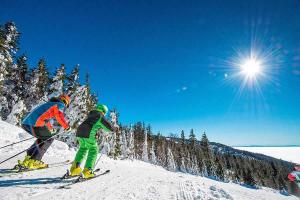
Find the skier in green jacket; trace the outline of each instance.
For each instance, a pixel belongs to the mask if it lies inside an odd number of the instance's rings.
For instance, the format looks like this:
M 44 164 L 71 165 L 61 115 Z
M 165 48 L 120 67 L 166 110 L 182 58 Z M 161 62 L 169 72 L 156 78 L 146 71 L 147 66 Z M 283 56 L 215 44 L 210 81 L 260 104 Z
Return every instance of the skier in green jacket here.
M 107 105 L 98 104 L 95 110 L 90 111 L 88 115 L 86 120 L 79 126 L 77 131 L 76 136 L 79 142 L 79 149 L 77 152 L 75 159 L 72 164 L 70 171 L 70 176 L 79 176 L 82 171 L 84 178 L 90 178 L 96 175 L 93 172 L 94 166 L 97 156 L 99 149 L 96 137 L 96 133 L 101 129 L 110 132 L 114 130 L 114 128 L 110 122 L 104 117 L 108 111 Z M 80 165 L 87 153 L 88 154 L 83 171 L 81 170 Z

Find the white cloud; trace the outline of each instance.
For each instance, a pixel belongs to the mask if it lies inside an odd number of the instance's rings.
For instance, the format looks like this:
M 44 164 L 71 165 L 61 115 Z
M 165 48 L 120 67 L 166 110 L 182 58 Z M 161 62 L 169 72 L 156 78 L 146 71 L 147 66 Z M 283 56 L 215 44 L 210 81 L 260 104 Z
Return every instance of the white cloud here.
M 188 90 L 187 89 L 189 88 L 187 86 L 183 86 L 175 91 L 178 93 Z
M 188 89 L 186 86 L 184 86 L 180 89 L 182 89 L 182 91 L 184 91 Z

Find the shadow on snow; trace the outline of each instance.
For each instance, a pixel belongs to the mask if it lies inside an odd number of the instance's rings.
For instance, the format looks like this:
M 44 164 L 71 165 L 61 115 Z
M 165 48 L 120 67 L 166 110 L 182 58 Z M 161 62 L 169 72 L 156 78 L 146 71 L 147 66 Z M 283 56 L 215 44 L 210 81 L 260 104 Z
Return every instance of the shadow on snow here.
M 73 180 L 63 180 L 59 178 L 37 178 L 33 179 L 22 179 L 6 180 L 0 181 L 0 188 L 3 187 L 17 186 L 24 185 L 32 185 L 47 184 L 64 183 L 68 183 L 72 181 Z

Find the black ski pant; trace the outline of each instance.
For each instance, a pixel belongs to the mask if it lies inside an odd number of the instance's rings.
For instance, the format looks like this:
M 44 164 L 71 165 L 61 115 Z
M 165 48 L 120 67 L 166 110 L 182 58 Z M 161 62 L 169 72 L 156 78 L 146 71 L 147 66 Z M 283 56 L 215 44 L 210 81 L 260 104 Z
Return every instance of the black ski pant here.
M 23 129 L 27 131 L 30 134 L 37 138 L 37 139 L 27 151 L 27 155 L 36 160 L 41 160 L 43 156 L 54 140 L 54 138 L 51 138 L 52 136 L 50 132 L 47 127 L 36 127 L 28 125 L 22 125 Z

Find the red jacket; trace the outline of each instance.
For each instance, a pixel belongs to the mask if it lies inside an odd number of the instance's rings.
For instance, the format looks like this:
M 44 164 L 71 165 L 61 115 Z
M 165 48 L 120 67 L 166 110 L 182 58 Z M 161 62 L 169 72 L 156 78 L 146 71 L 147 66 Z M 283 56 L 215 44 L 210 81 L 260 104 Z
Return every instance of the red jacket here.
M 54 105 L 51 107 L 39 117 L 38 118 L 35 124 L 36 127 L 41 127 L 46 125 L 50 130 L 53 129 L 53 128 L 49 120 L 53 118 L 55 118 L 60 125 L 65 129 L 69 127 L 69 126 L 64 117 L 64 116 L 63 112 L 60 111 L 57 105 Z

